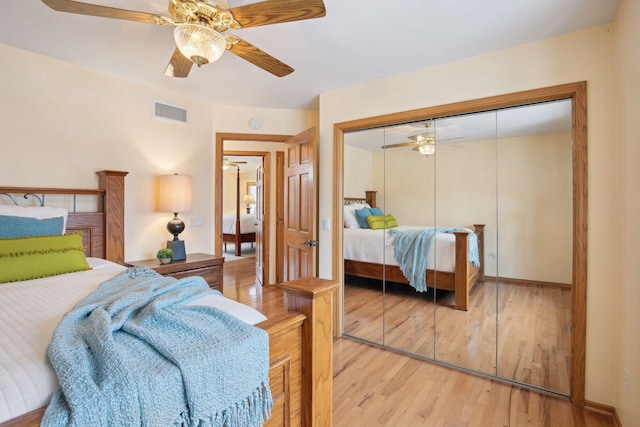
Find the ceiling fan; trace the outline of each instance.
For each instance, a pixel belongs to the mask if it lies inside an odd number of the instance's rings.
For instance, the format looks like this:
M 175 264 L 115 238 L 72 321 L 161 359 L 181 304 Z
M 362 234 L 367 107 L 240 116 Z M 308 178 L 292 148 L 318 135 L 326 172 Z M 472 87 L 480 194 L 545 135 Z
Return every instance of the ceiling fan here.
M 236 166 L 240 167 L 238 166 L 242 164 L 247 164 L 247 162 L 245 161 L 231 161 L 226 157 L 224 157 L 223 160 L 222 166 L 223 170 L 227 170 L 231 167 Z
M 200 66 L 218 60 L 226 50 L 251 63 L 279 77 L 292 73 L 294 69 L 258 48 L 232 34 L 224 36 L 221 33 L 229 29 L 239 29 L 323 17 L 326 13 L 323 0 L 270 0 L 227 9 L 221 4 L 226 0 L 169 0 L 168 12 L 170 16 L 166 16 L 69 0 L 41 0 L 45 5 L 57 11 L 85 15 L 155 24 L 163 26 L 175 26 L 174 37 L 177 46 L 165 71 L 165 75 L 176 77 L 187 77 L 193 64 Z
M 408 137 L 411 141 L 404 142 L 393 144 L 383 145 L 381 149 L 386 149 L 402 147 L 413 147 L 411 151 L 416 151 L 423 155 L 429 156 L 435 153 L 436 147 L 436 143 L 441 143 L 441 142 L 465 138 L 466 137 L 461 137 L 442 139 L 436 139 L 435 132 L 431 129 L 432 125 L 431 121 L 424 122 L 425 131 L 424 133 L 413 135 Z

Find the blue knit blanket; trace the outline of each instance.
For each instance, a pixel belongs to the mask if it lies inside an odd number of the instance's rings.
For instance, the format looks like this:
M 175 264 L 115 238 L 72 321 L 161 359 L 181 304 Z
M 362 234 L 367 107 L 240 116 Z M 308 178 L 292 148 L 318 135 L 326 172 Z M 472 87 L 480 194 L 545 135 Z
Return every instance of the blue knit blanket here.
M 469 260 L 474 266 L 479 266 L 479 253 L 478 248 L 477 235 L 464 228 L 432 228 L 424 230 L 399 230 L 394 228 L 388 231 L 389 235 L 395 237 L 393 244 L 394 246 L 394 257 L 403 274 L 410 284 L 413 287 L 419 292 L 424 292 L 427 290 L 426 277 L 426 272 L 432 243 L 436 233 L 452 233 L 458 231 L 462 231 L 469 232 Z
M 107 281 L 65 315 L 55 331 L 48 351 L 48 359 L 59 380 L 60 389 L 56 391 L 43 418 L 42 426 L 229 426 L 261 426 L 270 413 L 273 404 L 268 382 L 269 358 L 268 334 L 263 330 L 249 325 L 222 311 L 208 307 L 186 304 L 212 291 L 200 276 L 178 280 L 161 276 L 147 268 L 131 268 Z

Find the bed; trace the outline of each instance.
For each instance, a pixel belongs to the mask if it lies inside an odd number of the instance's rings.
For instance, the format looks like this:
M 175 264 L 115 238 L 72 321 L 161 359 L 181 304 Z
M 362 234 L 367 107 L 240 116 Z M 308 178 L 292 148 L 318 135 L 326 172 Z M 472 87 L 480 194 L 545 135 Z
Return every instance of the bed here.
M 0 426 L 36 426 L 40 424 L 46 405 L 57 386 L 56 379 L 47 366 L 44 353 L 58 319 L 83 296 L 104 280 L 124 270 L 124 178 L 127 172 L 101 171 L 99 175 L 99 188 L 94 190 L 11 187 L 0 187 L 0 195 L 6 194 L 15 199 L 29 193 L 42 200 L 50 195 L 62 195 L 71 199 L 74 209 L 67 214 L 65 236 L 78 231 L 82 236 L 77 236 L 80 248 L 92 269 L 87 271 L 73 272 L 46 278 L 0 284 L 0 333 L 2 337 L 0 351 Z M 262 314 L 248 307 L 221 296 L 208 295 L 209 303 L 214 304 L 249 323 L 253 323 L 268 334 L 269 381 L 274 404 L 271 414 L 265 425 L 331 425 L 331 347 L 331 302 L 338 283 L 318 278 L 303 278 L 284 284 L 285 308 L 266 319 Z M 85 196 L 97 198 L 98 208 L 88 212 L 75 212 L 76 199 Z
M 429 262 L 425 276 L 427 285 L 432 288 L 454 292 L 454 309 L 467 310 L 470 291 L 474 285 L 484 279 L 484 225 L 476 224 L 473 229 L 456 231 L 449 233 L 435 233 L 435 243 L 438 253 L 443 255 L 435 259 L 435 265 Z M 408 284 L 409 282 L 394 259 L 393 250 L 393 245 L 387 244 L 384 252 L 378 250 L 376 255 L 360 249 L 365 248 L 383 248 L 382 235 L 389 230 L 375 230 L 363 229 L 345 223 L 345 227 L 343 231 L 344 249 L 344 275 L 367 278 Z M 376 191 L 367 191 L 365 198 L 344 198 L 345 206 L 366 205 L 372 208 L 376 208 Z M 474 232 L 477 237 L 477 244 L 479 265 L 474 265 L 469 256 L 469 232 Z M 377 243 L 372 242 L 370 238 L 377 239 Z M 406 227 L 398 226 L 399 229 L 415 227 Z
M 242 243 L 250 242 L 252 246 L 256 239 L 257 220 L 255 215 L 249 214 L 242 214 L 240 206 L 240 169 L 237 167 L 236 190 L 236 210 L 235 215 L 223 215 L 223 236 L 224 250 L 226 253 L 227 247 L 227 243 L 234 243 L 235 247 L 234 256 L 241 256 Z
M 227 252 L 227 243 L 233 243 L 235 246 L 234 255 L 240 256 L 243 243 L 251 242 L 252 248 L 256 238 L 257 220 L 255 214 L 229 214 L 227 215 L 223 215 L 223 235 L 224 251 Z

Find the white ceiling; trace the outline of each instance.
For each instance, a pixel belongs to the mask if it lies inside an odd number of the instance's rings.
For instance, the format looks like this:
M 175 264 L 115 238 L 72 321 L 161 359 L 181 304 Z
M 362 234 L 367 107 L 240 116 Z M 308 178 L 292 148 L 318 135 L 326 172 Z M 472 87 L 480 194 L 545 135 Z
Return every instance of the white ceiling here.
M 394 75 L 607 23 L 614 21 L 621 0 L 325 0 L 326 16 L 322 18 L 230 31 L 296 69 L 292 75 L 278 78 L 227 52 L 218 62 L 199 68 L 193 67 L 187 79 L 164 77 L 164 70 L 175 48 L 172 28 L 141 23 L 54 12 L 38 0 L 2 0 L 3 24 L 0 28 L 0 42 L 102 72 L 213 104 L 275 108 L 317 108 L 318 94 Z M 93 0 L 98 4 L 166 15 L 167 0 Z M 248 0 L 227 0 L 231 7 L 256 2 Z

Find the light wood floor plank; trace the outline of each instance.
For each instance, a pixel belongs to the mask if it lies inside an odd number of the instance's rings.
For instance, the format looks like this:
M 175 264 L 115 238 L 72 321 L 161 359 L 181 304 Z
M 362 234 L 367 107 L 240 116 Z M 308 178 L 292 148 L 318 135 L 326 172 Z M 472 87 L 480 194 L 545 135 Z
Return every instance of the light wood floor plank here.
M 335 338 L 334 347 L 333 425 L 337 427 L 418 426 L 466 426 L 493 427 L 548 426 L 607 427 L 616 425 L 612 417 L 575 407 L 569 401 L 545 395 L 493 380 L 473 375 L 345 338 Z M 276 288 L 264 288 L 255 282 L 255 272 L 252 260 L 240 260 L 224 263 L 224 292 L 226 296 L 257 308 L 268 315 L 282 309 L 283 302 L 282 292 Z
M 348 280 L 345 289 L 345 334 L 406 352 L 441 361 L 491 375 L 514 380 L 568 395 L 570 371 L 570 290 L 542 285 L 528 285 L 488 282 L 478 284 L 471 292 L 468 311 L 452 310 L 452 293 L 441 291 L 434 295 L 432 291 L 425 294 L 417 293 L 407 285 L 387 284 L 384 295 L 380 281 L 362 279 Z

